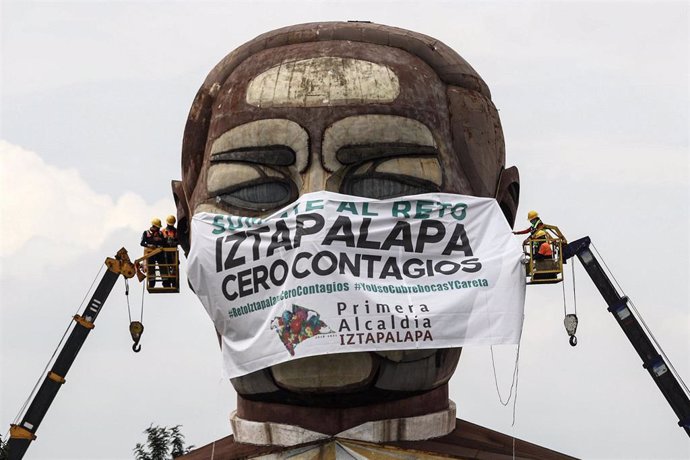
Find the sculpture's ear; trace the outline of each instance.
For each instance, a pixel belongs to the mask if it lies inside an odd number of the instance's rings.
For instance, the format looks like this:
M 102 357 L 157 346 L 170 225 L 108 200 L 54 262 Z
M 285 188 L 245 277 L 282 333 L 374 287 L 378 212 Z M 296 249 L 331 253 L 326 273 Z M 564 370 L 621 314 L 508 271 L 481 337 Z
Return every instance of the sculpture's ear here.
M 186 257 L 190 247 L 190 232 L 189 221 L 191 214 L 182 182 L 174 179 L 171 183 L 173 195 L 177 211 L 177 225 L 179 242 Z
M 502 170 L 498 183 L 496 191 L 496 199 L 508 222 L 511 228 L 514 226 L 519 200 L 520 188 L 518 167 L 513 166 L 509 168 Z

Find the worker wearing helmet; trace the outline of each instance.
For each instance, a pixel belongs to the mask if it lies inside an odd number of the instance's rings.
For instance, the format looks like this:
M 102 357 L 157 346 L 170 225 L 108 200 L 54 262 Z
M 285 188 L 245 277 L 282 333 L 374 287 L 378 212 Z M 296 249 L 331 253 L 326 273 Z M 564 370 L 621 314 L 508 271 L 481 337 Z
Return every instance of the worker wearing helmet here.
M 165 247 L 175 247 L 179 244 L 177 230 L 175 227 L 176 219 L 174 215 L 169 215 L 166 219 L 167 226 L 162 230 L 162 235 L 165 240 Z
M 549 241 L 550 238 L 544 230 L 538 230 L 531 236 L 532 244 L 532 256 L 534 260 L 539 260 L 548 259 L 552 258 L 553 254 L 553 250 Z
M 163 278 L 163 287 L 176 287 L 177 258 L 173 251 L 166 251 L 164 254 L 166 272 L 168 276 Z M 175 216 L 169 215 L 166 219 L 167 226 L 161 232 L 164 239 L 164 246 L 167 248 L 177 248 L 179 243 L 177 230 L 175 226 L 176 220 Z
M 141 246 L 145 247 L 144 256 L 156 249 L 165 246 L 165 240 L 161 231 L 162 224 L 160 218 L 153 218 L 151 221 L 151 227 L 142 233 L 141 242 Z M 152 256 L 147 259 L 147 272 L 155 274 L 158 264 L 165 263 L 164 255 L 159 253 Z M 149 287 L 154 287 L 156 282 L 156 276 L 149 277 Z
M 553 257 L 553 250 L 549 242 L 550 238 L 546 231 L 544 231 L 545 224 L 541 220 L 537 212 L 533 210 L 528 212 L 527 218 L 530 223 L 530 227 L 520 231 L 514 231 L 513 234 L 523 234 L 530 233 L 530 236 L 522 244 L 526 244 L 531 241 L 532 249 L 532 256 L 534 260 L 541 260 Z
M 534 234 L 543 227 L 543 223 L 539 217 L 538 213 L 533 210 L 528 212 L 527 218 L 530 223 L 530 227 L 523 230 L 518 231 L 514 231 L 513 234 L 525 234 L 530 233 L 532 237 Z
M 151 220 L 151 227 L 147 230 L 143 232 L 141 240 L 141 246 L 148 248 L 156 248 L 164 246 L 164 239 L 163 235 L 161 231 L 162 224 L 160 218 L 155 218 Z

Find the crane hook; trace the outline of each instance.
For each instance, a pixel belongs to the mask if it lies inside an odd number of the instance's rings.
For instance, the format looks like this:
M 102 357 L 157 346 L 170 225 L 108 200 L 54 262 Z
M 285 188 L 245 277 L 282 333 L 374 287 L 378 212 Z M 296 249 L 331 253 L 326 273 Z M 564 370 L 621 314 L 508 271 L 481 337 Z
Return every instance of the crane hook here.
M 131 336 L 134 342 L 132 346 L 132 350 L 137 354 L 141 349 L 139 342 L 144 331 L 144 327 L 142 323 L 138 321 L 131 321 L 129 328 Z
M 570 337 L 569 340 L 570 345 L 574 347 L 577 345 L 577 340 L 576 336 L 575 336 L 578 324 L 578 317 L 574 314 L 566 314 L 564 320 L 564 324 L 567 332 Z

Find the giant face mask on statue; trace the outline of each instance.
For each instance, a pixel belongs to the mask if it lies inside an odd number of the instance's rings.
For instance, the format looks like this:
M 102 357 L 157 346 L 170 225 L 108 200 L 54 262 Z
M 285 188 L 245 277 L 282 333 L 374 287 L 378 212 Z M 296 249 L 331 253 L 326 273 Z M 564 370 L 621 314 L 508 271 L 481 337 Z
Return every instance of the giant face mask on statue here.
M 235 50 L 215 67 L 198 93 L 191 110 L 185 132 L 182 163 L 182 182 L 173 182 L 183 249 L 189 250 L 188 221 L 195 212 L 208 211 L 253 216 L 268 214 L 292 202 L 303 193 L 325 190 L 380 199 L 437 191 L 496 198 L 512 227 L 519 194 L 517 169 L 505 167 L 504 143 L 498 115 L 484 81 L 459 55 L 438 41 L 409 31 L 367 23 L 325 23 L 300 25 L 269 32 Z M 296 360 L 232 380 L 240 397 L 255 401 L 327 407 L 344 407 L 400 398 L 431 391 L 447 383 L 459 361 L 460 349 L 444 349 L 340 354 Z

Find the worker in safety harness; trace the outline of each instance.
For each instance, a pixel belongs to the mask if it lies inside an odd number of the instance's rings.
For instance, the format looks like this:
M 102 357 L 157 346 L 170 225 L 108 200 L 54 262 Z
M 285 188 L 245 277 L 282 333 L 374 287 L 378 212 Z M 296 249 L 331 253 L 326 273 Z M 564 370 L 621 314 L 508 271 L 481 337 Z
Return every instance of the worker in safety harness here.
M 167 226 L 162 231 L 162 235 L 164 239 L 164 247 L 169 248 L 177 248 L 179 243 L 177 230 L 175 227 L 176 219 L 174 215 L 169 215 L 166 219 Z M 176 287 L 175 275 L 177 270 L 176 264 L 177 259 L 172 251 L 165 251 L 164 255 L 166 267 L 166 272 L 168 276 L 163 278 L 163 287 Z
M 145 249 L 144 254 L 145 256 L 158 248 L 165 246 L 165 240 L 161 231 L 160 231 L 162 224 L 160 218 L 155 218 L 151 220 L 151 227 L 142 233 L 141 244 Z M 147 259 L 147 272 L 149 275 L 149 287 L 154 287 L 156 282 L 156 276 L 150 276 L 155 275 L 158 264 L 164 263 L 165 259 L 164 254 L 160 253 L 152 256 Z
M 522 243 L 525 244 L 531 241 L 532 245 L 532 256 L 534 260 L 541 260 L 553 257 L 553 250 L 550 243 L 548 234 L 544 231 L 545 225 L 541 220 L 537 212 L 533 210 L 528 212 L 527 218 L 531 226 L 523 230 L 512 232 L 516 235 L 530 233 L 530 236 Z

